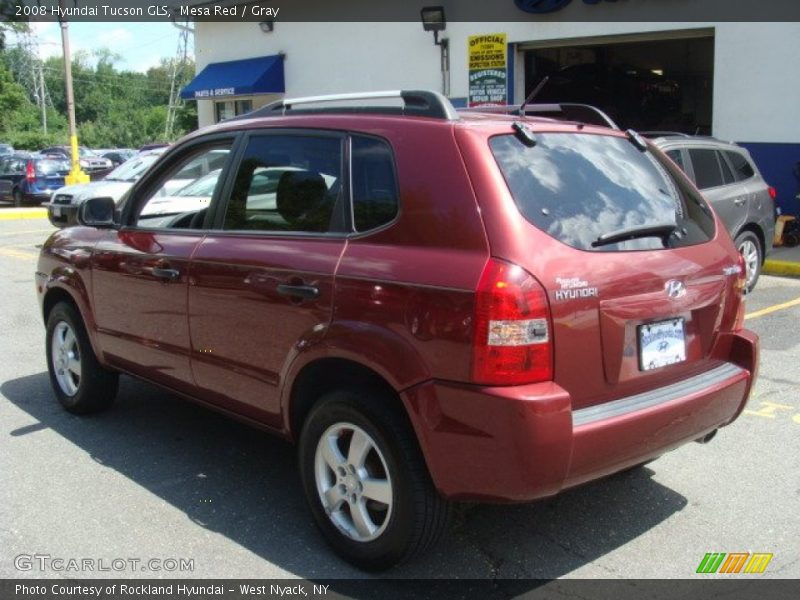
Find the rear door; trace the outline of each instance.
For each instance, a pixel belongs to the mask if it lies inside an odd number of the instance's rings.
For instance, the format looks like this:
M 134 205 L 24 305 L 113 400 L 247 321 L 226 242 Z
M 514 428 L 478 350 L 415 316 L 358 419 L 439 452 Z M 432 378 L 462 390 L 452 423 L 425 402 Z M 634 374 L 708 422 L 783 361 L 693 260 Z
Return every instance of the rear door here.
M 228 181 L 223 200 L 209 224 L 211 228 L 194 253 L 188 299 L 192 354 L 192 370 L 202 398 L 271 425 L 280 427 L 279 389 L 281 380 L 294 356 L 323 337 L 332 316 L 335 271 L 346 244 L 347 203 L 343 193 L 345 136 L 336 133 L 292 130 L 249 134 L 233 175 Z M 276 185 L 269 183 L 279 174 Z
M 730 327 L 738 301 L 733 299 L 735 279 L 729 269 L 737 266 L 733 245 L 712 242 L 716 235 L 713 214 L 677 167 L 652 151 L 643 152 L 625 137 L 566 133 L 536 134 L 536 145 L 528 147 L 513 135 L 495 136 L 488 141 L 523 222 L 504 232 L 489 231 L 493 255 L 520 265 L 536 277 L 547 291 L 552 321 L 555 381 L 570 392 L 574 410 L 671 384 L 714 367 L 712 349 L 720 328 Z
M 164 190 L 178 180 L 203 177 L 210 168 L 222 168 L 229 158 L 233 138 L 224 136 L 208 141 L 198 141 L 174 155 L 149 175 L 129 195 L 123 215 L 124 226 L 107 234 L 96 246 L 93 257 L 93 303 L 100 344 L 107 359 L 112 365 L 180 391 L 191 393 L 194 387 L 190 364 L 190 342 L 187 309 L 187 292 L 190 279 L 190 260 L 204 234 L 201 222 L 211 198 L 203 202 L 174 203 L 169 211 L 152 209 L 163 197 Z

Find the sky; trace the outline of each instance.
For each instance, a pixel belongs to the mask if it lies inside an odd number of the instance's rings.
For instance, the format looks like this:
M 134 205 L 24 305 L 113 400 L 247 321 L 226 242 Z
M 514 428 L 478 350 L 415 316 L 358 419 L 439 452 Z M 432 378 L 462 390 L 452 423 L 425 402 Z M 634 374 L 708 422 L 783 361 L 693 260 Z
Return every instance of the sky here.
M 73 55 L 80 50 L 90 51 L 105 48 L 121 56 L 115 65 L 118 69 L 145 72 L 148 68 L 158 65 L 161 58 L 170 58 L 175 56 L 177 52 L 179 30 L 170 23 L 155 22 L 151 23 L 139 22 L 69 22 L 70 47 Z M 61 55 L 62 51 L 60 25 L 55 22 L 31 22 L 34 39 L 39 43 L 39 53 L 42 58 Z M 189 56 L 193 56 L 192 40 L 190 35 Z

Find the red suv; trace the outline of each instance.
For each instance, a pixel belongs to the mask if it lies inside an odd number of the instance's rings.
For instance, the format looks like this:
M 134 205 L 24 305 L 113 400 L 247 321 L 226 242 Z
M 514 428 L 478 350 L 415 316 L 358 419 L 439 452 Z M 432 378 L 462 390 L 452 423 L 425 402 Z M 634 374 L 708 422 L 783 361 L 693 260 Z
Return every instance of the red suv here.
M 542 118 L 455 111 L 446 99 L 431 91 L 286 100 L 189 136 L 171 148 L 116 206 L 110 198 L 92 198 L 80 207 L 80 226 L 55 232 L 42 248 L 36 280 L 47 333 L 47 357 L 54 394 L 69 412 L 88 413 L 111 405 L 120 373 L 128 373 L 298 443 L 299 468 L 309 507 L 322 533 L 342 557 L 365 569 L 384 569 L 430 546 L 445 528 L 451 500 L 530 501 L 646 462 L 691 440 L 707 440 L 740 414 L 757 377 L 758 337 L 743 328 L 743 263 L 728 234 L 697 190 L 673 162 L 634 132 Z M 172 180 L 214 180 L 206 194 L 165 194 Z M 364 106 L 371 98 L 399 97 L 398 106 Z M 325 107 L 325 100 L 362 100 L 361 106 Z

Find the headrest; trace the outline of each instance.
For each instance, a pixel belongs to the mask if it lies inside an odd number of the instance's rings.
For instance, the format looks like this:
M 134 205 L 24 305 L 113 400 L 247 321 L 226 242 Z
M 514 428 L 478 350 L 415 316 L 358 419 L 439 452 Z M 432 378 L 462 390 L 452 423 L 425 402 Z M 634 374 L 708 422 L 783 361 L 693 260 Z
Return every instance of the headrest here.
M 303 220 L 312 210 L 319 207 L 325 199 L 327 188 L 324 178 L 319 173 L 304 171 L 287 171 L 280 178 L 276 192 L 276 204 L 278 212 L 288 222 L 293 224 Z

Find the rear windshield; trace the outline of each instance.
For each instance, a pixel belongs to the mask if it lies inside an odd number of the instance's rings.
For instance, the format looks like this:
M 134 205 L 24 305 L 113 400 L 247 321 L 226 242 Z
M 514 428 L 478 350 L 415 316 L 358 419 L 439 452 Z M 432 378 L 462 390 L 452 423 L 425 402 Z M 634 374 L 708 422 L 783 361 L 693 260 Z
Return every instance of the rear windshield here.
M 130 182 L 137 181 L 156 160 L 160 156 L 155 154 L 147 154 L 149 155 L 137 156 L 127 161 L 108 174 L 105 179 L 115 181 L 126 181 Z
M 45 176 L 54 175 L 61 175 L 70 171 L 70 164 L 68 160 L 48 159 L 35 161 L 35 169 L 37 174 Z
M 535 133 L 535 146 L 529 147 L 513 134 L 496 136 L 490 139 L 490 146 L 521 214 L 529 221 L 556 239 L 577 249 L 603 251 L 642 250 L 680 247 L 709 241 L 714 234 L 714 222 L 710 210 L 701 197 L 688 186 L 673 164 L 650 150 L 642 152 L 629 139 L 605 135 L 561 133 Z M 635 232 L 627 240 L 611 243 L 597 241 L 623 231 Z M 656 227 L 660 233 L 648 234 L 645 229 Z M 675 225 L 670 235 L 670 225 Z

